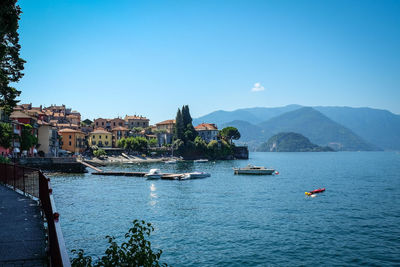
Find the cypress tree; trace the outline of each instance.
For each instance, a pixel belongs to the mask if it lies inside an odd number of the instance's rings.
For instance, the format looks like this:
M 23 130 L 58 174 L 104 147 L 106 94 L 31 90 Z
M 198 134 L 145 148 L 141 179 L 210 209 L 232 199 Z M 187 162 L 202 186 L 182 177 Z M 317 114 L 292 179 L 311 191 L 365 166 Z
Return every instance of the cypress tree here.
M 182 112 L 183 122 L 185 128 L 185 132 L 188 128 L 188 125 L 192 123 L 192 119 L 190 114 L 189 107 L 188 105 L 184 105 L 182 108 Z
M 194 128 L 192 124 L 192 118 L 190 114 L 189 107 L 188 105 L 184 105 L 182 108 L 182 115 L 184 127 L 184 139 L 185 143 L 189 141 L 194 141 L 194 140 L 198 134 L 197 133 Z
M 180 109 L 178 109 L 176 117 L 176 121 L 174 130 L 174 134 L 176 139 L 183 139 L 184 131 L 184 127 L 182 114 Z

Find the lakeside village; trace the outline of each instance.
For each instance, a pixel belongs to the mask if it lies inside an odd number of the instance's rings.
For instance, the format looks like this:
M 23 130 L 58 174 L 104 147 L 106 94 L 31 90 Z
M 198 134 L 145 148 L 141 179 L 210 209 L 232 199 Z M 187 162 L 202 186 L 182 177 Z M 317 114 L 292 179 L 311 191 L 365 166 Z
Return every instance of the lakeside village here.
M 230 126 L 218 131 L 217 125 L 210 123 L 202 123 L 193 127 L 188 105 L 177 111 L 176 119 L 170 119 L 151 125 L 149 119 L 143 116 L 134 115 L 110 119 L 98 118 L 92 121 L 88 119 L 81 121 L 81 116 L 79 112 L 65 106 L 52 105 L 48 107 L 34 107 L 30 104 L 22 104 L 16 106 L 10 116 L 6 116 L 0 109 L 1 125 L 0 160 L 4 162 L 14 161 L 20 164 L 56 171 L 63 171 L 66 162 L 70 168 L 76 162 L 76 158 L 94 163 L 103 164 L 111 163 L 165 161 L 176 159 L 194 160 L 199 159 L 248 159 L 248 148 L 235 146 L 233 140 L 240 139 L 240 134 L 236 128 Z M 72 172 L 82 172 L 82 164 L 78 164 L 79 168 L 73 168 Z

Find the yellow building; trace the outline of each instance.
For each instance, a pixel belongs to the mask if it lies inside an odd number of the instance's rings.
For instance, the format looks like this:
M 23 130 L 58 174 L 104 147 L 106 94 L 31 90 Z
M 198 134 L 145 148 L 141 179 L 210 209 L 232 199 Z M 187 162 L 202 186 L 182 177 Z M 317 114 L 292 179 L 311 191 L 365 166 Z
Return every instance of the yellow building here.
M 96 130 L 90 133 L 89 132 L 89 136 L 88 143 L 89 141 L 89 146 L 94 146 L 94 145 L 99 147 L 110 148 L 112 147 L 112 133 L 106 131 L 102 129 L 96 129 Z
M 167 132 L 168 133 L 173 133 L 174 128 L 175 124 L 175 120 L 167 120 L 156 124 L 156 130 L 161 131 L 159 130 L 163 130 Z
M 74 153 L 82 153 L 85 149 L 85 134 L 79 131 L 72 129 L 63 129 L 58 132 L 61 137 L 62 137 L 61 141 L 62 145 L 62 149 Z
M 117 127 L 112 129 L 112 136 L 113 144 L 112 144 L 115 149 L 117 146 L 117 142 L 122 138 L 126 138 L 128 135 L 129 130 L 127 128 L 123 127 Z

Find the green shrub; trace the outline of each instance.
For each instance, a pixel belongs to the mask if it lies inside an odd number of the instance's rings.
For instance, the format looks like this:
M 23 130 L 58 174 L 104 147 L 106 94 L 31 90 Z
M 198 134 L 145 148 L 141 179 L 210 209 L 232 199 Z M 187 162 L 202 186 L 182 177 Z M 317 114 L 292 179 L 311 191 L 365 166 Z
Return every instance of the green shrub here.
M 10 163 L 10 159 L 6 157 L 0 156 L 0 163 Z
M 103 149 L 99 149 L 97 150 L 96 150 L 93 152 L 94 156 L 99 158 L 99 157 L 107 155 L 107 154 Z
M 153 251 L 151 248 L 151 242 L 147 240 L 152 232 L 154 231 L 154 227 L 149 222 L 134 220 L 133 225 L 125 235 L 126 241 L 119 245 L 115 242 L 115 237 L 109 236 L 105 236 L 108 240 L 109 246 L 105 251 L 105 255 L 97 260 L 93 260 L 91 256 L 85 256 L 83 249 L 76 250 L 72 250 L 72 252 L 76 257 L 72 259 L 71 263 L 72 267 L 85 267 L 116 266 L 167 266 L 167 264 L 160 264 L 159 261 L 163 250 Z

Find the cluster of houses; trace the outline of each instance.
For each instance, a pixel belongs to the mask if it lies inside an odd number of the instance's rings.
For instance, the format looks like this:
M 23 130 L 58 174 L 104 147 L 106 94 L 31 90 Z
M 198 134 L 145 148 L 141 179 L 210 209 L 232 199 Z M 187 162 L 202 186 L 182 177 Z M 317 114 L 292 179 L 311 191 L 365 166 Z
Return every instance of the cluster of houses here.
M 125 118 L 117 118 L 111 119 L 97 118 L 92 121 L 87 119 L 81 122 L 81 114 L 63 105 L 60 106 L 54 105 L 47 107 L 32 107 L 32 104 L 23 104 L 15 107 L 9 118 L 4 118 L 4 115 L 0 114 L 2 120 L 11 123 L 15 137 L 12 143 L 12 147 L 7 149 L 0 146 L 0 155 L 5 156 L 13 155 L 13 157 L 41 155 L 47 157 L 56 157 L 66 153 L 81 154 L 89 147 L 95 146 L 105 149 L 116 149 L 118 140 L 122 138 L 142 136 L 148 139 L 156 138 L 159 148 L 173 143 L 173 134 L 175 123 L 173 119 L 167 120 L 151 125 L 146 117 L 140 116 L 130 116 L 126 115 Z M 38 138 L 38 144 L 22 152 L 18 136 L 21 136 L 22 128 L 23 124 L 29 124 L 33 127 L 32 134 Z M 218 130 L 216 124 L 205 123 L 194 126 L 199 135 L 207 142 L 213 140 L 217 140 Z

